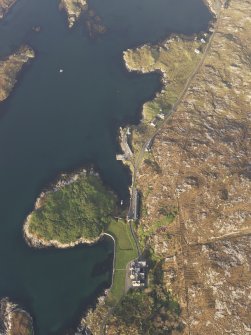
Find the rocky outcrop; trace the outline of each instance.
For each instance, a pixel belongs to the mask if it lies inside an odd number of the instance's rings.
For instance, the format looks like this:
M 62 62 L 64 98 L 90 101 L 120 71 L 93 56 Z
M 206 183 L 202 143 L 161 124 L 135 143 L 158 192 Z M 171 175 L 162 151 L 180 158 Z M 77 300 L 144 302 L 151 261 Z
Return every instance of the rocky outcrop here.
M 84 10 L 87 9 L 87 0 L 61 0 L 60 4 L 60 8 L 66 11 L 68 19 L 68 24 L 69 28 L 72 28 L 76 21 L 77 21 Z
M 228 3 L 232 0 L 226 0 L 228 1 L 222 0 L 204 0 L 204 2 L 209 8 L 211 12 L 216 16 L 219 11 L 222 5 L 228 6 Z
M 4 17 L 11 7 L 16 1 L 17 0 L 0 0 L 0 19 L 2 19 Z
M 27 312 L 22 309 L 16 304 L 12 303 L 8 298 L 4 298 L 0 300 L 0 330 L 1 334 L 10 335 L 33 335 L 34 333 L 33 328 L 33 324 L 31 316 Z
M 148 164 L 144 164 L 141 169 L 138 184 L 143 194 L 144 212 L 140 224 L 146 232 L 153 222 L 160 221 L 164 212 L 176 211 L 176 219 L 168 226 L 167 235 L 157 231 L 148 238 L 148 243 L 163 260 L 163 269 L 166 287 L 176 295 L 182 306 L 182 316 L 186 324 L 183 334 L 219 335 L 224 334 L 248 335 L 251 331 L 250 318 L 251 303 L 249 298 L 251 287 L 250 281 L 251 253 L 251 209 L 250 198 L 251 190 L 250 151 L 251 59 L 251 1 L 230 0 L 225 2 L 214 38 L 203 65 L 193 80 L 186 94 L 173 115 L 164 125 L 161 132 L 157 135 L 151 152 L 151 157 L 159 167 L 158 173 Z M 209 3 L 212 8 L 216 2 L 210 0 Z
M 30 47 L 26 46 L 21 46 L 19 50 L 12 54 L 4 60 L 0 61 L 0 102 L 8 98 L 17 81 L 17 77 L 20 72 L 24 66 L 26 64 L 33 58 L 35 57 L 35 53 Z

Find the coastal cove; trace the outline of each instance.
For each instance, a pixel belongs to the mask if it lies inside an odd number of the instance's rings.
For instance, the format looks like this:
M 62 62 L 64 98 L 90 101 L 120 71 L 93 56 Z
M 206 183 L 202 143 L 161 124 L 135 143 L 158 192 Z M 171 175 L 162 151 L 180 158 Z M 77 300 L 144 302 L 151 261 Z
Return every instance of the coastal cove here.
M 58 9 L 58 2 L 50 0 L 20 0 L 0 23 L 0 56 L 4 58 L 23 44 L 27 44 L 35 50 L 36 57 L 18 77 L 18 82 L 9 98 L 0 105 L 0 180 L 1 184 L 0 203 L 0 252 L 1 262 L 0 297 L 8 296 L 14 301 L 19 303 L 30 313 L 34 320 L 35 335 L 63 335 L 63 330 L 77 325 L 82 314 L 111 283 L 114 244 L 110 237 L 104 237 L 93 246 L 80 245 L 70 249 L 62 250 L 51 248 L 38 250 L 29 247 L 25 242 L 22 231 L 24 220 L 31 211 L 38 196 L 60 173 L 70 171 L 87 164 L 93 164 L 103 180 L 124 202 L 126 208 L 129 195 L 130 175 L 128 171 L 120 162 L 116 161 L 116 155 L 120 150 L 117 140 L 119 127 L 128 124 L 137 124 L 141 118 L 140 113 L 143 103 L 151 98 L 160 88 L 160 74 L 141 75 L 127 72 L 123 59 L 123 51 L 147 43 L 155 43 L 174 32 L 190 35 L 207 29 L 211 15 L 201 0 L 192 0 L 188 2 L 184 0 L 106 0 L 89 0 L 89 5 L 101 18 L 108 32 L 90 39 L 83 16 L 70 31 L 68 28 L 66 14 Z M 42 27 L 39 32 L 32 30 L 34 26 Z M 103 271 L 95 271 L 98 267 Z

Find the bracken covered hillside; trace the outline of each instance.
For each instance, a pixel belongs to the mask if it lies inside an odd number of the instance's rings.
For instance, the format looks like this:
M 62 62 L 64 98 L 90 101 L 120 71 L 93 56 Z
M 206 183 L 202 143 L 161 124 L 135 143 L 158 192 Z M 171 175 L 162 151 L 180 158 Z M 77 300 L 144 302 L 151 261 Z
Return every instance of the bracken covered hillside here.
M 157 137 L 152 148 L 152 160 L 160 167 L 156 170 L 149 164 L 143 164 L 140 172 L 139 185 L 143 195 L 143 210 L 140 228 L 147 233 L 153 223 L 160 220 L 164 213 L 177 212 L 175 220 L 168 227 L 168 238 L 158 231 L 148 237 L 148 243 L 160 256 L 166 258 L 163 267 L 166 287 L 172 291 L 181 305 L 183 318 L 186 324 L 184 334 L 198 335 L 227 334 L 246 335 L 251 332 L 251 225 L 250 217 L 251 211 L 250 123 L 251 91 L 251 0 L 228 0 L 219 21 L 219 26 L 208 55 L 203 66 L 193 81 L 183 101 Z

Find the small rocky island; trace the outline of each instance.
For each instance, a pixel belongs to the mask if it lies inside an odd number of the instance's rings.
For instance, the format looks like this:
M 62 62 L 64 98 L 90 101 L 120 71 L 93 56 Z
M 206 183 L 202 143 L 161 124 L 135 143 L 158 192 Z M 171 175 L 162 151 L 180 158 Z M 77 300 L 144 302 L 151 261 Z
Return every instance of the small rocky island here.
M 48 190 L 42 193 L 36 202 L 34 211 L 28 217 L 24 226 L 24 234 L 26 239 L 29 244 L 36 247 L 47 246 L 53 246 L 61 248 L 72 247 L 77 244 L 82 243 L 94 243 L 100 238 L 109 224 L 116 208 L 116 197 L 112 192 L 107 190 L 101 181 L 99 175 L 91 171 L 84 170 L 70 175 L 63 174 L 57 182 Z
M 30 47 L 25 45 L 20 47 L 17 51 L 9 56 L 4 60 L 0 61 L 0 102 L 1 102 L 8 98 L 17 81 L 17 77 L 20 72 L 26 63 L 28 63 L 31 59 L 35 57 L 35 53 Z
M 77 21 L 84 10 L 87 9 L 87 0 L 61 0 L 60 5 L 60 9 L 62 9 L 66 11 L 68 19 L 68 24 L 69 28 L 72 28 L 76 21 Z
M 33 324 L 31 316 L 27 312 L 22 309 L 16 304 L 12 302 L 7 298 L 0 299 L 0 334 L 11 335 L 33 335 L 34 333 L 33 328 Z
M 96 14 L 94 10 L 90 9 L 86 11 L 85 16 L 85 21 L 87 29 L 91 38 L 94 38 L 107 32 L 107 28 L 106 27 L 103 23 L 101 17 Z
M 0 0 L 0 19 L 2 19 L 9 10 L 11 7 L 16 1 L 17 0 Z

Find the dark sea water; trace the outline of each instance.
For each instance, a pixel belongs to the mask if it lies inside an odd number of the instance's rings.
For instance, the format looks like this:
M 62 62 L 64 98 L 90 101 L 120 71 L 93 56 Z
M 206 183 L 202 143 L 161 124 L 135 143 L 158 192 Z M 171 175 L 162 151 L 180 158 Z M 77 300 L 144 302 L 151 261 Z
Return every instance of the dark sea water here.
M 127 123 L 134 124 L 139 121 L 141 104 L 150 98 L 161 87 L 158 74 L 140 75 L 127 73 L 123 64 L 122 55 L 123 50 L 148 42 L 156 42 L 173 32 L 188 34 L 206 30 L 211 16 L 201 0 L 90 0 L 90 5 L 102 19 L 108 30 L 106 34 L 95 39 L 89 38 L 82 18 L 72 30 L 68 30 L 65 13 L 58 11 L 58 1 L 50 0 L 19 0 L 10 13 L 0 24 L 0 57 L 4 56 L 16 49 L 22 43 L 27 43 L 35 49 L 37 57 L 20 75 L 18 84 L 8 100 L 0 105 L 0 297 L 8 296 L 21 303 L 31 313 L 35 320 L 36 334 L 41 335 L 60 334 L 64 328 L 78 320 L 81 311 L 94 301 L 103 288 L 109 286 L 112 266 L 111 255 L 113 247 L 111 242 L 103 241 L 91 247 L 80 246 L 70 250 L 35 250 L 28 247 L 22 237 L 22 225 L 26 216 L 32 209 L 36 198 L 44 187 L 62 171 L 68 171 L 88 163 L 94 164 L 99 171 L 104 181 L 124 200 L 128 199 L 129 172 L 115 158 L 115 153 L 119 150 L 116 138 L 119 126 Z M 104 261 L 108 264 L 106 271 L 94 276 L 93 268 Z M 41 32 L 37 33 L 31 30 L 33 26 L 41 26 Z M 64 69 L 64 73 L 59 73 L 60 68 Z

